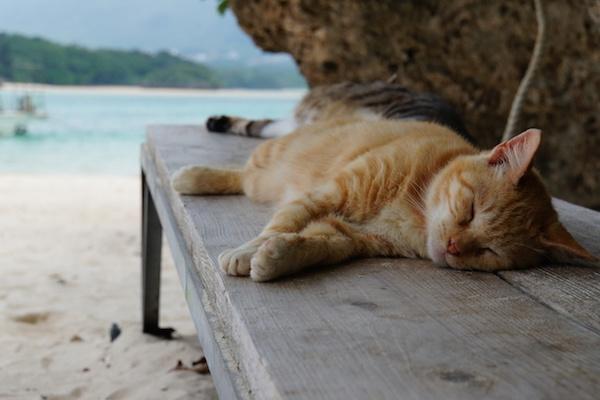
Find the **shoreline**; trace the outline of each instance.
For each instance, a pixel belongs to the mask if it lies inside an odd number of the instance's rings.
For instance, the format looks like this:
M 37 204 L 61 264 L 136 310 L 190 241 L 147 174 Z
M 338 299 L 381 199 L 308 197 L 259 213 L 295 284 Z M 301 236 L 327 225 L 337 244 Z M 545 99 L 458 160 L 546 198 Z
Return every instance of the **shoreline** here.
M 96 95 L 100 94 L 109 95 L 143 95 L 180 96 L 184 97 L 189 96 L 218 97 L 243 97 L 250 98 L 254 97 L 267 98 L 285 98 L 294 99 L 299 98 L 306 93 L 307 89 L 298 89 L 294 88 L 282 89 L 209 89 L 183 88 L 160 88 L 136 86 L 102 85 L 95 86 L 89 85 L 56 85 L 33 83 L 2 82 L 0 86 L 0 93 L 2 90 L 15 91 L 25 91 L 63 93 L 71 93 Z

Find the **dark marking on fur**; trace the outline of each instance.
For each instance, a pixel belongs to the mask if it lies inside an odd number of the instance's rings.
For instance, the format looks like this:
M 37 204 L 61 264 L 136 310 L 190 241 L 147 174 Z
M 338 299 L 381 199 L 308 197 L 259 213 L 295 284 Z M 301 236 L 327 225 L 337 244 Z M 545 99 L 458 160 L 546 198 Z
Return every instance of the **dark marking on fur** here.
M 255 124 L 258 121 L 251 120 L 246 124 L 245 129 L 245 131 L 246 135 L 251 137 L 255 135 L 252 134 L 253 131 L 252 128 Z
M 295 110 L 295 119 L 304 123 L 309 123 L 315 120 L 314 116 L 331 104 L 336 102 L 358 110 L 365 109 L 386 119 L 408 119 L 434 122 L 447 127 L 453 130 L 471 143 L 476 144 L 475 140 L 468 132 L 460 114 L 447 102 L 439 96 L 429 93 L 416 93 L 401 85 L 392 82 L 396 77 L 387 82 L 379 81 L 364 83 L 344 82 L 335 84 L 315 87 L 305 96 Z M 210 117 L 205 125 L 210 132 L 229 133 L 249 137 L 261 137 L 265 126 L 273 122 L 271 119 L 249 120 L 244 118 L 221 115 Z M 323 68 L 337 68 L 337 64 L 326 60 L 323 64 Z
M 435 122 L 448 127 L 456 132 L 472 143 L 476 143 L 474 139 L 468 132 L 459 113 L 447 102 L 440 97 L 430 93 L 420 93 L 414 92 L 403 86 L 392 82 L 376 81 L 367 83 L 342 82 L 337 84 L 315 87 L 306 95 L 297 109 L 296 115 L 301 121 L 303 116 L 312 112 L 318 111 L 329 103 L 340 102 L 359 109 L 367 109 L 385 118 L 392 119 L 412 119 Z
M 250 120 L 247 124 L 245 128 L 245 132 L 247 136 L 252 137 L 261 137 L 262 132 L 267 125 L 271 124 L 274 121 L 270 119 L 262 119 L 260 120 Z
M 206 126 L 207 130 L 211 132 L 222 133 L 228 133 L 231 128 L 231 119 L 227 116 L 224 115 L 220 116 L 213 116 L 208 118 L 206 122 Z

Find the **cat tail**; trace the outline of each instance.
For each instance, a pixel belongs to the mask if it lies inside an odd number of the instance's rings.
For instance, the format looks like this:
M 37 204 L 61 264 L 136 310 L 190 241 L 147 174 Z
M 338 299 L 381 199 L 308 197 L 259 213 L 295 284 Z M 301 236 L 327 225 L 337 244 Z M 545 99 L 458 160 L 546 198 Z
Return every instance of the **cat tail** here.
M 242 180 L 243 178 L 243 171 L 239 169 L 227 169 L 193 165 L 184 167 L 178 170 L 173 176 L 171 180 L 172 186 L 176 191 L 182 194 L 193 195 L 226 195 L 243 194 Z
M 273 138 L 283 136 L 292 132 L 298 125 L 294 117 L 285 118 L 276 120 L 268 119 L 248 119 L 240 117 L 222 115 L 209 117 L 206 122 L 206 127 L 209 132 L 228 134 L 245 137 L 262 138 Z

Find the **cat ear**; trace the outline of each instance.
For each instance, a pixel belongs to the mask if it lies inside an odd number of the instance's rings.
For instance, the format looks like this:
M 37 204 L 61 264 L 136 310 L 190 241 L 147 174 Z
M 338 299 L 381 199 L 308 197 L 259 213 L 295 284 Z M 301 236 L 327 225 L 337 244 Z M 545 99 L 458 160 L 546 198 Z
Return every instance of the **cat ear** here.
M 567 230 L 557 221 L 550 226 L 540 239 L 541 243 L 549 253 L 552 259 L 556 261 L 566 261 L 576 259 L 580 259 L 594 263 L 600 261 L 578 243 L 575 240 Z
M 533 158 L 539 146 L 541 139 L 541 131 L 537 129 L 529 129 L 515 137 L 496 146 L 491 152 L 488 159 L 489 166 L 501 166 L 504 170 L 506 174 L 513 184 L 517 184 L 522 176 L 528 171 L 532 164 Z

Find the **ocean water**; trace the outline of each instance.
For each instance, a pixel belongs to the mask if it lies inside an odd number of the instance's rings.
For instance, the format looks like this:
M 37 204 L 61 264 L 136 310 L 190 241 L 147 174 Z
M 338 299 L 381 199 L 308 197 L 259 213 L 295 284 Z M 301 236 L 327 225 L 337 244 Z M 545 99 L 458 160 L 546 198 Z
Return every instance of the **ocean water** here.
M 35 95 L 44 105 L 43 109 L 49 116 L 45 119 L 28 122 L 28 133 L 23 136 L 0 137 L 0 173 L 36 173 L 136 175 L 139 171 L 139 151 L 145 135 L 145 127 L 150 124 L 203 124 L 208 116 L 218 114 L 240 115 L 250 118 L 279 118 L 291 113 L 303 92 L 266 92 L 260 91 L 167 93 L 156 91 L 132 92 L 83 90 L 38 90 Z M 15 92 L 0 89 L 0 95 L 6 108 L 14 100 Z

